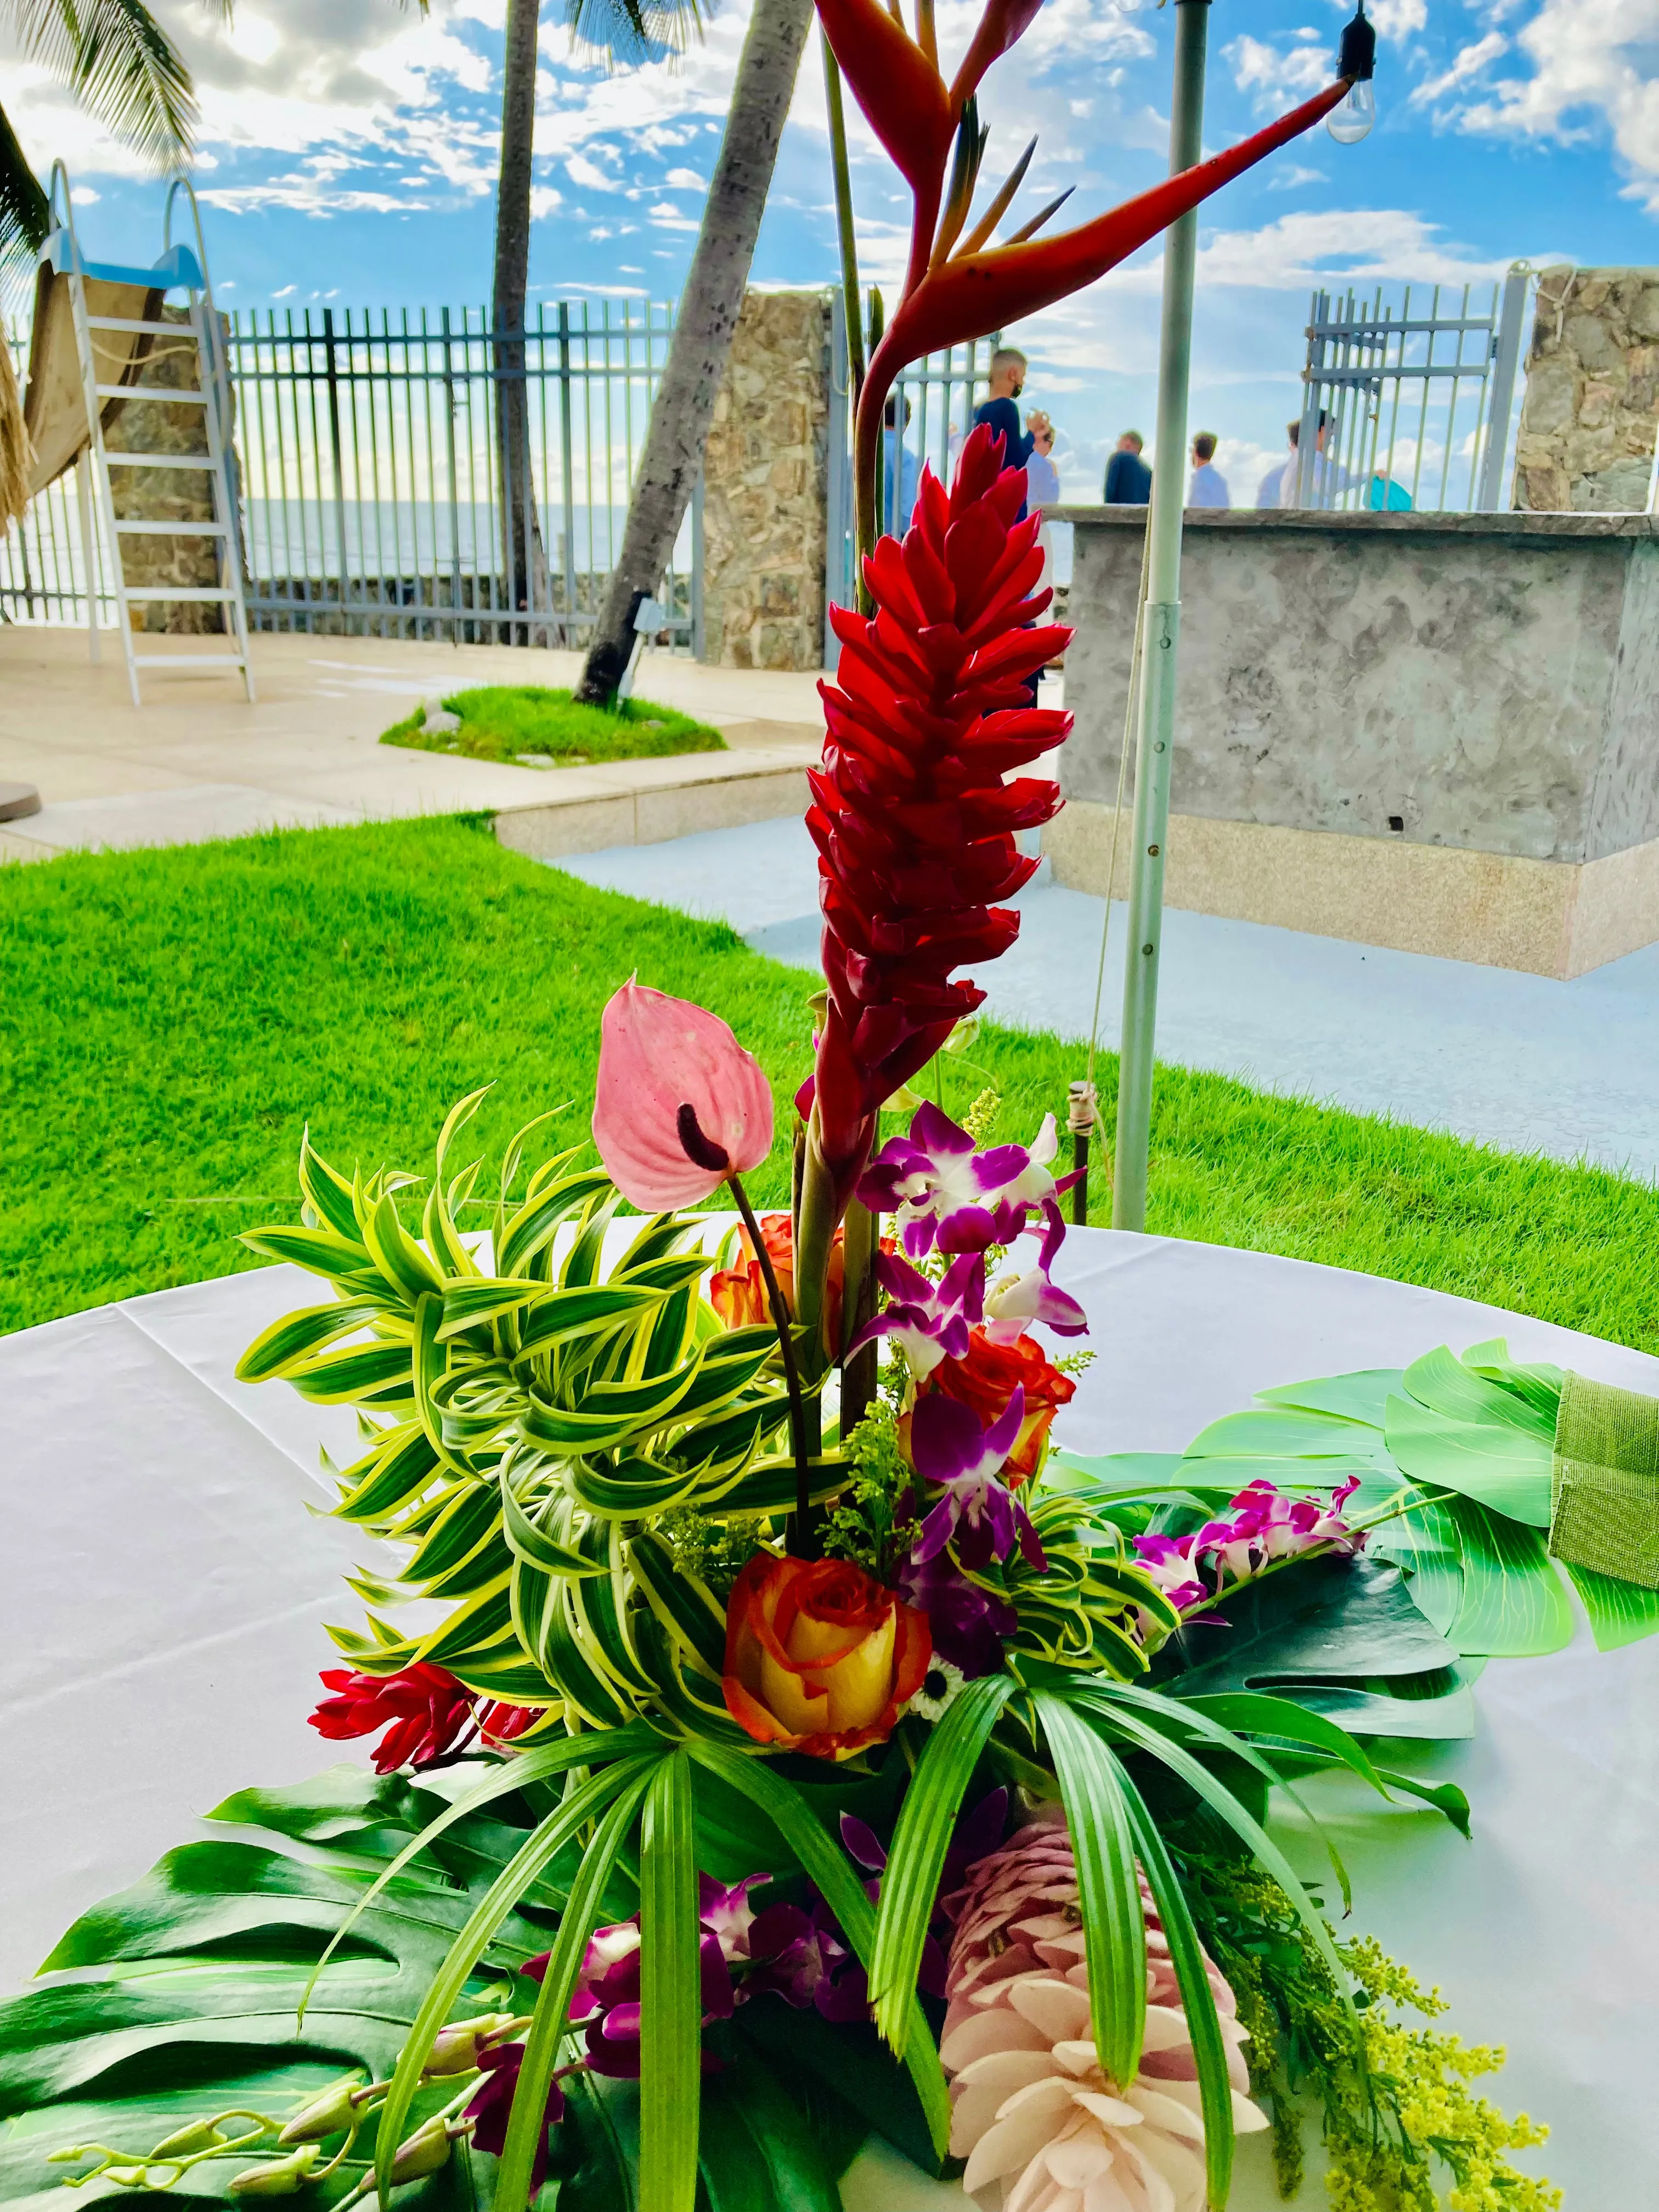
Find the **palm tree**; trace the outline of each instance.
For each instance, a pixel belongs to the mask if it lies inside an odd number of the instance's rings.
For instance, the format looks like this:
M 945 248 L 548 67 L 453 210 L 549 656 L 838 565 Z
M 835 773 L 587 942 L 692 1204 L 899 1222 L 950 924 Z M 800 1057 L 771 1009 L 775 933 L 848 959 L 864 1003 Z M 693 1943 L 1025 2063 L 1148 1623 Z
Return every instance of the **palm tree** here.
M 163 173 L 185 166 L 191 153 L 198 109 L 187 68 L 176 49 L 140 0 L 0 0 L 0 20 L 25 55 L 47 67 L 124 145 L 137 152 Z M 44 242 L 49 227 L 48 200 L 25 156 L 4 109 L 0 107 L 0 266 L 27 262 Z M 203 0 L 210 13 L 223 21 L 230 19 L 233 0 Z
M 627 667 L 637 609 L 661 580 L 692 492 L 732 342 L 812 9 L 812 0 L 756 0 L 734 85 L 726 125 L 631 499 L 623 544 L 593 634 L 576 697 L 590 703 L 609 704 Z
M 530 455 L 528 390 L 521 334 L 526 325 L 531 220 L 536 70 L 541 0 L 507 0 L 504 48 L 501 145 L 497 196 L 492 309 L 503 547 L 514 607 L 547 609 L 551 604 L 548 570 L 537 514 Z M 635 63 L 681 52 L 701 24 L 698 0 L 564 0 L 564 21 L 577 40 L 596 52 L 610 64 Z M 544 644 L 550 641 L 545 625 L 525 628 L 520 641 Z

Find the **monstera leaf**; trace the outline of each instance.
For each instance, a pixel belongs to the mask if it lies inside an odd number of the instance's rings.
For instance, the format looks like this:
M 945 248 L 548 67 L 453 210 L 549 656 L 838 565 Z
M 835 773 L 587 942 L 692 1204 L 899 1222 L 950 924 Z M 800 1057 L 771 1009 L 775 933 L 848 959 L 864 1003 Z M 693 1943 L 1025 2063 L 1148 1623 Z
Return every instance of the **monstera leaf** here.
M 1361 1734 L 1459 1738 L 1473 1734 L 1473 1709 L 1454 1650 L 1414 1605 L 1400 1570 L 1381 1560 L 1322 1556 L 1308 1559 L 1230 1591 L 1217 1611 L 1194 1622 L 1159 1657 L 1159 1686 L 1178 1699 L 1243 1690 L 1271 1690 Z

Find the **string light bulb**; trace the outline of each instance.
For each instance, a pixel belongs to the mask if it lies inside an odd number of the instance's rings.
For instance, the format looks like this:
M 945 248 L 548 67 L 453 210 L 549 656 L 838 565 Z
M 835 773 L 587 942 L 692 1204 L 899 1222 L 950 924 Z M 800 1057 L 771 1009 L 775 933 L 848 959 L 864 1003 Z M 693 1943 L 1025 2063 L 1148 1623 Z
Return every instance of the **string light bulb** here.
M 1327 127 L 1333 138 L 1341 144 L 1356 143 L 1368 135 L 1375 124 L 1376 114 L 1374 72 L 1376 38 L 1374 26 L 1365 15 L 1364 0 L 1358 0 L 1357 15 L 1345 27 L 1341 38 L 1338 71 L 1339 77 L 1350 80 L 1350 88 L 1343 101 L 1328 116 Z

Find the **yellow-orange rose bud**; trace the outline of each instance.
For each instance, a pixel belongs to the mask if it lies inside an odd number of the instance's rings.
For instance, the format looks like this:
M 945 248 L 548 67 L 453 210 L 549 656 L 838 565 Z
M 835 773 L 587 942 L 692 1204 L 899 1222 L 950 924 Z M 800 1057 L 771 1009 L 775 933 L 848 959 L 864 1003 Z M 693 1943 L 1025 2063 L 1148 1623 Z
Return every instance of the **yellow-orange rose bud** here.
M 745 1564 L 727 1606 L 727 1639 L 723 1686 L 728 1711 L 757 1741 L 830 1759 L 844 1758 L 890 1734 L 900 1709 L 921 1686 L 932 1653 L 927 1619 L 849 1561 L 808 1562 L 759 1552 Z

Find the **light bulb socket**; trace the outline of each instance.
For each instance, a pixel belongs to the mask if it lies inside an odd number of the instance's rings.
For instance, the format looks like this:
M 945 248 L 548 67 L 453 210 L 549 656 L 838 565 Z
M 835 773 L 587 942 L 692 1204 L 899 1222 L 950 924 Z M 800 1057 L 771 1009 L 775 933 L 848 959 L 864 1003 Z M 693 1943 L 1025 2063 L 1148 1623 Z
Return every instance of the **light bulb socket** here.
M 1369 82 L 1374 75 L 1376 40 L 1376 29 L 1364 13 L 1363 0 L 1359 0 L 1356 15 L 1344 28 L 1340 40 L 1338 70 L 1339 78 L 1357 82 Z

